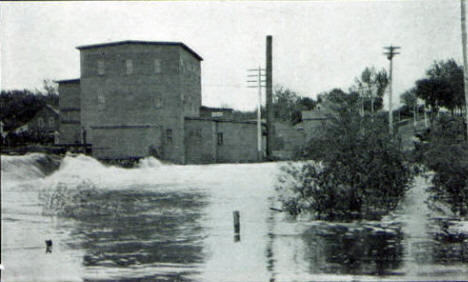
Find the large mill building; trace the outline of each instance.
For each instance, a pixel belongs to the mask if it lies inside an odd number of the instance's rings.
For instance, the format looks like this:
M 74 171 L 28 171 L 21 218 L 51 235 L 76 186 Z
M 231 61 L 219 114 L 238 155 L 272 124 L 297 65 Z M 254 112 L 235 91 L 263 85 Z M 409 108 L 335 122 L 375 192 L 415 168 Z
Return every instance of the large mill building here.
M 256 134 L 256 126 L 254 122 L 235 122 L 225 116 L 226 111 L 201 106 L 201 65 L 202 57 L 183 43 L 173 42 L 124 41 L 76 47 L 80 52 L 81 79 L 58 81 L 59 85 L 61 122 L 60 127 L 60 143 L 65 145 L 78 144 L 89 144 L 95 157 L 99 159 L 127 159 L 140 158 L 152 155 L 159 158 L 180 163 L 200 163 L 257 161 Z M 201 110 L 208 110 L 208 113 L 200 114 Z

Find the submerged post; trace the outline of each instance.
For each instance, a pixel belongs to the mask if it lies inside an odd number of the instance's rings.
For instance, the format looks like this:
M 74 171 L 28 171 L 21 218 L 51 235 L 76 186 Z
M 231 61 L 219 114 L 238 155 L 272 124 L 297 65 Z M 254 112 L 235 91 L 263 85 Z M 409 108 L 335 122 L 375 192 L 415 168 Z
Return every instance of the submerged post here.
M 239 211 L 235 211 L 233 212 L 234 226 L 234 231 L 235 233 L 234 238 L 234 242 L 239 242 L 240 240 L 240 216 Z
M 237 234 L 241 233 L 240 232 L 240 216 L 239 211 L 235 211 L 233 212 L 234 226 L 234 232 Z

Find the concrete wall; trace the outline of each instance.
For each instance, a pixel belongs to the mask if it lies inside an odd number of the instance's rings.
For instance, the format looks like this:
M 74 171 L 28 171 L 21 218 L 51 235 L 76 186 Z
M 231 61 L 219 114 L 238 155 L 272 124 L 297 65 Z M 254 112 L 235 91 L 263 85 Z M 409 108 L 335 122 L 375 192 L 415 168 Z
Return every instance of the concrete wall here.
M 252 162 L 257 161 L 257 128 L 255 123 L 224 121 L 209 119 L 185 119 L 185 125 L 186 163 L 211 163 L 216 162 L 220 163 L 231 162 Z M 222 143 L 219 138 L 222 133 Z
M 159 127 L 140 127 L 92 127 L 94 136 L 93 145 L 93 154 L 102 159 L 128 159 L 145 157 L 151 154 L 152 150 L 158 150 L 162 145 L 161 130 Z
M 198 111 L 201 101 L 200 70 L 200 62 L 179 46 L 126 44 L 114 46 L 99 47 L 81 50 L 81 123 L 87 129 L 89 143 L 93 144 L 93 154 L 99 158 L 121 157 L 118 151 L 140 154 L 146 151 L 149 146 L 154 145 L 153 139 L 161 138 L 165 141 L 158 148 L 163 159 L 181 163 L 185 162 L 184 127 L 184 116 L 186 111 L 188 115 L 198 115 Z M 115 129 L 119 127 L 131 128 L 146 127 L 159 127 L 158 134 L 149 129 L 146 134 L 156 134 L 139 140 L 140 135 L 127 135 L 127 130 L 111 130 L 113 138 L 119 138 L 119 134 L 130 141 L 123 143 L 115 143 L 104 137 L 104 128 Z M 155 72 L 154 60 L 160 60 L 160 73 Z M 104 74 L 98 74 L 99 61 L 104 63 Z M 128 59 L 132 61 L 133 71 L 129 74 L 127 70 Z M 186 97 L 191 97 L 192 104 L 183 103 L 182 94 Z M 94 150 L 95 145 L 106 149 L 104 154 L 104 149 Z M 139 146 L 131 149 L 125 146 Z M 167 136 L 170 130 L 172 136 Z M 107 141 L 98 140 L 102 138 Z
M 305 140 L 305 135 L 304 131 L 300 130 L 293 126 L 288 123 L 277 122 L 273 123 L 274 129 L 274 139 L 272 143 L 272 149 L 273 157 L 279 159 L 292 159 L 298 153 L 303 149 Z
M 321 139 L 324 131 L 324 126 L 326 125 L 327 121 L 326 119 L 306 119 L 308 120 L 304 120 L 296 125 L 295 126 L 296 129 L 303 132 L 305 138 L 304 140 L 305 144 L 306 144 L 312 141 L 312 140 Z
M 216 161 L 216 123 L 210 120 L 190 120 L 186 119 L 185 122 L 185 146 L 186 162 L 189 163 L 201 164 L 210 163 L 215 163 Z
M 81 93 L 79 80 L 74 80 L 67 82 L 59 82 L 59 100 L 60 122 L 59 133 L 60 131 L 60 136 L 59 140 L 61 144 L 72 144 L 81 142 L 81 123 L 80 121 L 81 117 L 80 110 L 81 104 L 80 100 Z
M 200 61 L 184 49 L 179 47 L 180 57 L 179 69 L 180 85 L 180 92 L 183 105 L 184 116 L 191 117 L 200 117 L 200 108 L 202 103 L 201 98 L 201 68 Z
M 217 146 L 217 162 L 252 162 L 257 161 L 257 126 L 255 123 L 235 122 L 216 122 L 217 125 L 216 132 L 223 134 L 223 144 Z

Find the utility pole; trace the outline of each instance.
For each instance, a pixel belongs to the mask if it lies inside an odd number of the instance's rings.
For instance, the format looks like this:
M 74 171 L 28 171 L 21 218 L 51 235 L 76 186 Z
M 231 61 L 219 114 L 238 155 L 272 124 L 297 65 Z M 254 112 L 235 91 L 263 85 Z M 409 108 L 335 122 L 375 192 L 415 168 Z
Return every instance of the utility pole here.
M 392 90 L 392 69 L 393 67 L 392 60 L 395 55 L 399 54 L 396 50 L 401 48 L 402 47 L 394 46 L 383 47 L 387 50 L 384 54 L 385 54 L 390 62 L 389 71 L 389 126 L 390 134 L 393 135 L 393 119 Z
M 262 84 L 266 81 L 261 79 L 265 78 L 265 74 L 261 72 L 266 70 L 264 68 L 263 70 L 260 66 L 256 69 L 251 69 L 247 70 L 253 74 L 248 74 L 248 77 L 256 77 L 256 80 L 249 80 L 246 82 L 251 83 L 258 83 L 255 85 L 248 86 L 248 88 L 258 88 L 258 97 L 257 118 L 257 157 L 260 162 L 263 158 L 262 147 L 262 139 L 261 116 L 262 93 L 262 87 L 266 87 Z M 253 73 L 255 72 L 256 74 Z
M 466 123 L 467 129 L 466 127 L 467 133 L 466 133 L 468 136 L 468 73 L 467 52 L 466 48 L 467 40 L 466 23 L 465 0 L 460 0 L 461 6 L 461 19 L 462 41 L 463 60 L 464 66 L 464 81 L 465 103 L 465 113 Z
M 428 123 L 427 111 L 426 106 L 426 102 L 424 102 L 424 117 L 425 127 L 427 128 L 429 126 Z
M 266 104 L 267 118 L 266 116 L 267 124 L 267 142 L 266 146 L 267 158 L 271 160 L 272 154 L 273 127 L 273 105 L 272 82 L 272 36 L 268 35 L 266 39 Z

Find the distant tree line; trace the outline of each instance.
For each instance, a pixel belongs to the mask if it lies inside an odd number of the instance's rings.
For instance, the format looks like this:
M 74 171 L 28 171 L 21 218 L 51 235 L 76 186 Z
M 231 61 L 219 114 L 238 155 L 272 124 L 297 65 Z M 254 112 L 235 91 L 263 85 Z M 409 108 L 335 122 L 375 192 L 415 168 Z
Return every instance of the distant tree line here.
M 4 125 L 4 130 L 9 131 L 18 127 L 26 123 L 34 117 L 38 111 L 40 111 L 44 106 L 48 104 L 56 108 L 58 108 L 59 101 L 57 87 L 49 80 L 44 80 L 43 86 L 43 90 L 34 90 L 34 91 L 23 89 L 25 90 L 1 90 L 0 95 L 0 118 Z
M 418 99 L 421 99 L 426 105 L 430 111 L 430 120 L 432 124 L 442 107 L 450 111 L 452 117 L 456 113 L 462 114 L 465 110 L 465 102 L 463 76 L 463 66 L 457 64 L 453 58 L 447 60 L 435 61 L 427 71 L 425 77 L 420 79 L 415 82 L 415 86 L 401 94 L 401 98 L 403 103 L 402 111 L 406 114 L 411 111 L 415 117 L 419 113 L 422 107 L 418 105 Z
M 274 87 L 272 108 L 274 119 L 280 121 L 296 124 L 302 121 L 302 111 L 313 110 L 317 106 L 317 101 L 309 97 L 305 97 L 301 96 L 296 92 L 288 88 L 278 85 Z M 257 110 L 249 111 L 239 111 L 233 111 L 233 120 L 255 120 L 257 117 Z M 266 117 L 266 108 L 262 105 L 261 110 L 262 119 Z

